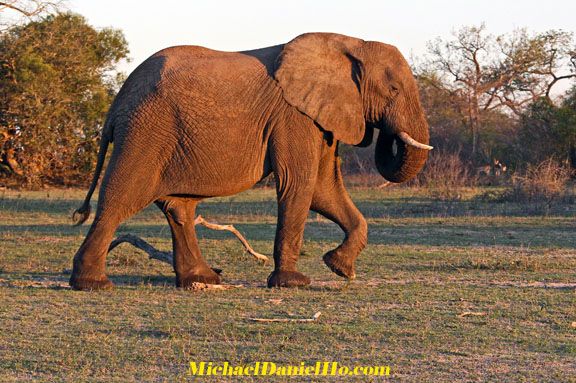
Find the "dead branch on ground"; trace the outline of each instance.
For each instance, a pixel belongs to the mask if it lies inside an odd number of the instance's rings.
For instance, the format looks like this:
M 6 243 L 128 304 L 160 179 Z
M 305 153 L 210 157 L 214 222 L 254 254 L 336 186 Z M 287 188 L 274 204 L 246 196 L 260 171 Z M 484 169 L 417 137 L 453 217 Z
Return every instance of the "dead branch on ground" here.
M 120 244 L 126 242 L 147 253 L 150 259 L 154 259 L 171 264 L 173 263 L 173 254 L 170 252 L 162 251 L 155 248 L 145 240 L 135 235 L 130 234 L 126 234 L 120 236 L 113 241 L 109 247 L 108 252 L 112 251 L 116 247 Z M 232 225 L 222 225 L 209 222 L 199 215 L 195 218 L 194 222 L 195 226 L 199 224 L 209 229 L 223 231 L 230 231 L 238 238 L 248 253 L 252 255 L 256 260 L 261 261 L 265 264 L 269 262 L 269 258 L 267 256 L 253 250 L 253 249 L 243 235 Z
M 240 288 L 244 287 L 244 285 L 238 284 L 210 284 L 199 282 L 193 282 L 190 286 L 185 289 L 198 291 L 205 290 L 227 290 L 236 288 Z
M 458 315 L 459 317 L 464 318 L 462 317 L 475 316 L 484 316 L 487 314 L 483 312 L 476 312 L 466 311 Z
M 264 263 L 268 263 L 269 260 L 267 256 L 254 251 L 242 234 L 232 225 L 222 225 L 211 223 L 207 221 L 199 214 L 194 221 L 195 225 L 199 224 L 213 230 L 225 231 L 229 231 L 233 233 L 240 241 L 243 245 L 248 253 L 258 260 Z
M 316 312 L 313 316 L 312 318 L 247 318 L 251 321 L 256 322 L 291 322 L 306 323 L 313 322 L 317 321 L 321 314 L 321 312 Z

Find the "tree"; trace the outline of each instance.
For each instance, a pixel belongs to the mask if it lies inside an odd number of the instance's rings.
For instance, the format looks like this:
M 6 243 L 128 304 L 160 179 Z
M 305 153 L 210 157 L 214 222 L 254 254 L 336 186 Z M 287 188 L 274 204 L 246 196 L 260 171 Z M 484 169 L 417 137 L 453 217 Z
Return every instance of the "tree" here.
M 434 78 L 433 84 L 447 93 L 456 102 L 460 113 L 464 115 L 470 132 L 472 156 L 476 156 L 479 146 L 478 139 L 480 130 L 485 127 L 484 117 L 496 112 L 520 115 L 528 104 L 542 97 L 549 98 L 552 89 L 559 81 L 576 77 L 576 51 L 573 47 L 573 34 L 554 30 L 530 36 L 526 30 L 518 30 L 509 35 L 495 36 L 486 33 L 485 26 L 464 27 L 454 33 L 454 39 L 446 41 L 438 39 L 428 44 L 429 58 L 417 68 L 420 78 Z
M 515 151 L 519 154 L 519 161 L 531 163 L 539 163 L 551 157 L 570 163 L 571 167 L 576 169 L 576 85 L 565 96 L 560 106 L 556 106 L 550 99 L 543 97 L 535 102 L 521 115 L 520 124 Z
M 558 126 L 556 130 L 560 140 L 560 151 L 564 150 L 567 154 L 567 158 L 572 168 L 576 170 L 576 84 L 567 93 L 557 114 L 557 120 Z
M 91 27 L 82 16 L 71 14 L 59 14 L 10 29 L 0 37 L 0 171 L 11 177 L 17 176 L 28 184 L 51 182 L 58 183 L 83 180 L 91 171 L 98 147 L 97 143 L 106 112 L 118 87 L 119 75 L 114 69 L 118 62 L 127 57 L 128 51 L 126 39 L 120 31 L 108 28 L 98 31 Z
M 459 149 L 463 147 L 468 140 L 467 134 L 461 127 L 466 124 L 466 115 L 462 112 L 460 105 L 464 102 L 458 96 L 445 87 L 440 78 L 434 73 L 432 73 L 418 76 L 418 82 L 420 90 L 420 96 L 423 108 L 426 112 L 428 121 L 430 128 L 431 145 L 440 148 L 445 151 L 449 148 Z

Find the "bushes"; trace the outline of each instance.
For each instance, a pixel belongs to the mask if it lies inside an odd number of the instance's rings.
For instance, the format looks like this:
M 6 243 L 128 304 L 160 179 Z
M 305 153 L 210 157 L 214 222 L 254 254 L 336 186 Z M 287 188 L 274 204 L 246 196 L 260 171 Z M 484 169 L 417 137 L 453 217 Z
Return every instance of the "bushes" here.
M 427 162 L 423 170 L 411 184 L 427 188 L 431 195 L 437 198 L 447 200 L 457 200 L 461 198 L 460 188 L 468 186 L 474 186 L 477 182 L 476 176 L 471 172 L 469 168 L 462 160 L 459 152 L 449 153 L 449 152 L 431 151 Z
M 573 172 L 571 168 L 558 162 L 552 158 L 550 158 L 535 165 L 529 165 L 524 172 L 519 172 L 512 177 L 512 182 L 509 188 L 499 195 L 495 196 L 494 200 L 501 202 L 512 202 L 529 204 L 529 207 L 539 212 L 548 213 L 555 204 L 563 202 L 572 202 L 572 197 L 569 186 Z
M 128 46 L 123 34 L 117 30 L 107 28 L 96 30 L 82 16 L 71 14 L 57 14 L 0 32 L 0 185 L 16 185 L 29 188 L 47 184 L 59 185 L 82 184 L 91 179 L 99 146 L 100 132 L 109 106 L 121 82 L 121 77 L 113 68 L 128 55 Z

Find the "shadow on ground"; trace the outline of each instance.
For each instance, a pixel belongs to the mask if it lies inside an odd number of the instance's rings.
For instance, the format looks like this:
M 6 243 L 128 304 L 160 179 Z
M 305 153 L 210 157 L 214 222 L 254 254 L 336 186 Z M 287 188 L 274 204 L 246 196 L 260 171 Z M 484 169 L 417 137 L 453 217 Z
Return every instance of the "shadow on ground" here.
M 553 205 L 548 211 L 543 211 L 542 206 L 537 204 L 515 203 L 501 203 L 484 201 L 477 199 L 457 201 L 443 201 L 420 197 L 385 198 L 377 201 L 357 201 L 357 206 L 367 218 L 401 218 L 491 216 L 504 216 L 517 217 L 541 215 L 545 213 L 552 216 L 562 216 L 567 217 L 576 215 L 576 204 L 563 204 Z M 263 201 L 244 201 L 230 200 L 226 201 L 208 200 L 199 205 L 198 213 L 208 216 L 215 215 L 230 215 L 250 217 L 259 216 L 275 216 L 277 208 L 275 199 Z M 44 213 L 63 214 L 69 217 L 80 205 L 82 201 L 71 199 L 43 199 L 20 197 L 0 198 L 0 211 L 9 212 Z M 139 215 L 156 215 L 161 218 L 161 214 L 157 207 L 151 205 L 142 211 Z
M 447 224 L 443 222 L 430 222 L 396 223 L 391 221 L 383 223 L 370 223 L 369 228 L 369 244 L 388 245 L 458 246 L 518 246 L 535 247 L 552 245 L 556 248 L 576 248 L 575 223 L 568 221 L 555 224 L 553 230 L 542 230 L 538 223 L 517 225 L 512 224 L 488 226 L 484 224 L 476 226 L 473 222 L 466 224 Z M 0 232 L 11 232 L 19 238 L 25 235 L 59 236 L 59 238 L 84 236 L 89 226 L 78 227 L 58 224 L 35 224 L 31 225 L 0 225 Z M 343 234 L 336 224 L 327 221 L 319 222 L 312 221 L 307 224 L 304 239 L 321 243 L 341 242 Z M 145 238 L 171 238 L 168 224 L 143 224 L 136 222 L 129 222 L 120 226 L 116 232 L 117 236 L 130 233 Z M 234 223 L 234 225 L 249 241 L 273 241 L 275 234 L 275 223 L 253 223 Z M 227 232 L 215 231 L 198 227 L 198 238 L 210 240 L 233 239 L 233 235 Z

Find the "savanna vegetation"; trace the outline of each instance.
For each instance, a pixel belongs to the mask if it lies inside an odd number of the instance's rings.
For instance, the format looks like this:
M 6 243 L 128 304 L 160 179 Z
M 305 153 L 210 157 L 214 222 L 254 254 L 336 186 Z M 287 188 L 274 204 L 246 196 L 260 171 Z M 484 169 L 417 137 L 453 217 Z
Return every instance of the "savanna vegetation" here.
M 95 157 L 98 150 L 100 133 L 108 108 L 123 79 L 123 74 L 116 71 L 114 66 L 127 57 L 128 51 L 127 43 L 121 31 L 108 28 L 97 30 L 88 24 L 82 16 L 68 13 L 61 13 L 43 17 L 5 30 L 0 33 L 0 176 L 1 182 L 11 186 L 36 187 L 43 185 L 55 185 L 62 186 L 86 183 L 94 169 Z
M 523 177 L 529 166 L 536 166 L 545 161 L 555 161 L 557 170 L 567 169 L 572 172 L 576 167 L 576 88 L 573 83 L 576 76 L 576 44 L 571 33 L 554 30 L 536 33 L 521 29 L 506 35 L 495 36 L 489 33 L 485 25 L 459 28 L 450 39 L 429 41 L 427 55 L 415 58 L 413 65 L 419 81 L 422 101 L 430 125 L 431 143 L 435 148 L 431 160 L 415 184 L 428 185 L 449 180 L 453 187 L 455 181 L 462 186 L 478 184 L 489 185 L 510 183 L 513 174 Z M 373 174 L 371 160 L 372 148 L 346 151 L 345 169 L 351 174 L 364 174 L 364 180 L 371 180 L 366 175 Z
M 482 173 L 493 176 L 525 171 L 527 167 L 552 159 L 561 167 L 576 168 L 576 88 L 573 84 L 576 77 L 576 44 L 572 33 L 559 30 L 536 32 L 520 29 L 498 37 L 489 33 L 485 25 L 462 27 L 454 31 L 452 38 L 429 41 L 427 54 L 413 59 L 413 66 L 421 88 L 421 96 L 431 129 L 431 143 L 436 149 L 433 155 L 447 158 L 457 156 L 462 164 L 467 184 L 497 184 L 505 177 L 478 177 Z M 99 137 L 106 112 L 125 75 L 116 69 L 118 63 L 128 58 L 128 45 L 121 31 L 109 28 L 95 29 L 80 15 L 57 12 L 63 7 L 58 3 L 35 0 L 12 0 L 0 3 L 0 19 L 10 11 L 26 15 L 25 21 L 11 26 L 8 18 L 0 20 L 0 181 L 3 186 L 26 188 L 49 186 L 86 185 L 94 169 Z M 347 147 L 342 150 L 345 171 L 359 179 L 369 179 L 374 170 L 372 159 L 373 148 L 360 149 Z M 424 174 L 419 183 L 437 176 Z

